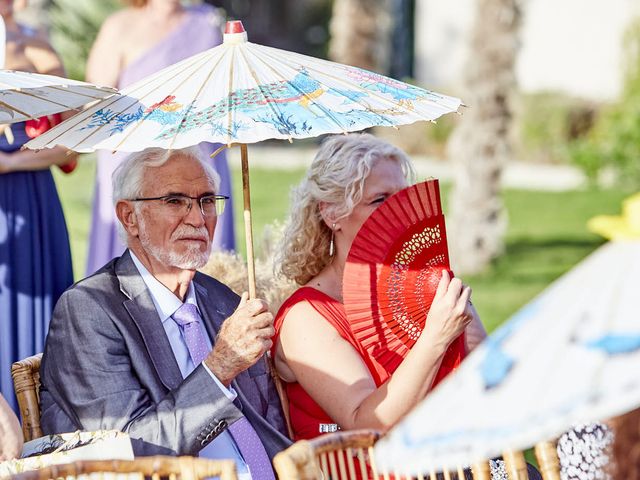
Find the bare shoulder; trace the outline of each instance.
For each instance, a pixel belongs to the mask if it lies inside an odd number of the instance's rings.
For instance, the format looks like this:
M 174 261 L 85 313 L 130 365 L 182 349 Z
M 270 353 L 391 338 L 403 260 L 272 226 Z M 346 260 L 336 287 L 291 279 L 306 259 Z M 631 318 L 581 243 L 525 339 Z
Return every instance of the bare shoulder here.
M 337 330 L 332 326 L 326 318 L 307 301 L 300 301 L 290 308 L 283 320 L 281 331 L 281 336 L 285 342 L 290 338 L 296 345 L 302 345 L 307 340 L 315 343 L 319 337 L 325 338 L 330 337 L 339 337 Z
M 113 13 L 104 21 L 101 27 L 96 41 L 108 43 L 112 48 L 121 44 L 124 38 L 128 37 L 132 31 L 136 29 L 144 19 L 139 9 L 131 8 L 124 8 Z
M 137 8 L 123 8 L 113 13 L 106 18 L 101 26 L 101 30 L 108 32 L 124 31 L 140 20 L 141 15 Z

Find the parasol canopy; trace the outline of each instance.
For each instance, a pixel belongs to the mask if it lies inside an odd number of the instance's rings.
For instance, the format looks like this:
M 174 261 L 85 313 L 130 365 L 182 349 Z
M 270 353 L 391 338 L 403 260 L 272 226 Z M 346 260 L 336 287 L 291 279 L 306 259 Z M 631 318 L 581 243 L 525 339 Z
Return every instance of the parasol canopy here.
M 99 149 L 132 152 L 154 147 L 169 149 L 183 148 L 205 142 L 241 145 L 245 223 L 250 297 L 255 296 L 255 270 L 253 253 L 247 144 L 273 138 L 281 139 L 306 138 L 326 134 L 356 131 L 375 126 L 408 124 L 420 120 L 433 120 L 446 113 L 455 112 L 462 103 L 459 99 L 439 94 L 361 69 L 248 42 L 248 38 L 240 20 L 226 23 L 223 44 L 168 67 L 122 90 L 120 95 L 99 102 L 27 143 L 26 147 L 33 149 L 52 148 L 58 145 L 80 152 L 87 152 Z
M 87 83 L 50 75 L 8 70 L 0 70 L 0 124 L 15 123 L 78 108 L 86 104 L 112 96 L 118 92 L 114 89 L 109 87 L 100 87 Z
M 392 126 L 412 123 L 421 120 L 433 120 L 446 113 L 455 112 L 462 103 L 459 99 L 442 95 L 365 70 L 249 42 L 240 21 L 228 22 L 222 44 L 164 69 L 122 90 L 122 95 L 102 101 L 28 143 L 27 147 L 34 149 L 50 148 L 59 145 L 82 152 L 104 149 L 116 151 L 139 151 L 149 147 L 182 148 L 203 142 L 248 144 L 268 139 L 288 139 L 313 137 L 324 134 L 358 131 L 373 126 Z
M 640 241 L 607 243 L 558 280 L 483 342 L 463 363 L 456 373 L 452 374 L 405 419 L 376 445 L 375 456 L 380 468 L 416 474 L 442 467 L 450 468 L 497 456 L 503 450 L 523 449 L 543 440 L 550 440 L 577 423 L 603 420 L 640 406 L 640 327 L 636 303 L 640 272 Z

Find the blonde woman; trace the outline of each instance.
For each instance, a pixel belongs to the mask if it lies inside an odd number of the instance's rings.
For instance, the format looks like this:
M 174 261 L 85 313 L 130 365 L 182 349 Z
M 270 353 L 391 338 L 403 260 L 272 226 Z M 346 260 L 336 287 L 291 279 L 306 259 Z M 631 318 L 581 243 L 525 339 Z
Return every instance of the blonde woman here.
M 301 286 L 282 306 L 275 320 L 276 334 L 272 353 L 278 373 L 285 383 L 290 403 L 289 410 L 295 439 L 312 438 L 326 431 L 365 428 L 387 430 L 413 408 L 431 389 L 445 352 L 452 341 L 467 331 L 467 349 L 475 346 L 486 334 L 470 301 L 471 289 L 456 278 L 443 274 L 422 335 L 397 369 L 387 378 L 377 378 L 368 368 L 363 348 L 350 332 L 342 302 L 342 274 L 351 244 L 360 227 L 370 214 L 390 196 L 409 185 L 413 172 L 409 159 L 401 150 L 367 133 L 331 137 L 323 143 L 305 178 L 293 193 L 290 221 L 285 231 L 280 262 L 282 273 Z

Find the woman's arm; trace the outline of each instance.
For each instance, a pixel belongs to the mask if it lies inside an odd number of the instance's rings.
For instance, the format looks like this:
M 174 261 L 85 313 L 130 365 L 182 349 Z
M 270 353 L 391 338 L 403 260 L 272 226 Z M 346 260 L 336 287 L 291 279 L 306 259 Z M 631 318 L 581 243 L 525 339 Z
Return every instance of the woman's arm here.
M 87 61 L 86 72 L 85 76 L 87 81 L 102 86 L 106 86 L 117 87 L 118 80 L 121 72 L 123 60 L 121 45 L 122 45 L 123 23 L 125 23 L 125 11 L 119 11 L 106 19 L 101 28 L 92 47 Z
M 0 393 L 0 461 L 12 459 L 19 457 L 22 450 L 23 438 L 21 429 L 18 420 Z
M 412 349 L 388 381 L 377 388 L 366 366 L 358 353 L 310 304 L 303 302 L 292 308 L 285 319 L 278 341 L 276 364 L 284 363 L 309 395 L 321 406 L 326 413 L 344 429 L 371 428 L 385 430 L 391 427 L 412 409 L 428 393 L 449 344 L 464 330 L 471 318 L 467 307 L 470 290 L 457 279 L 450 281 L 446 273 L 441 281 L 427 321 L 427 326 Z
M 68 163 L 76 158 L 78 154 L 68 150 L 63 147 L 56 147 L 51 149 L 44 149 L 38 152 L 27 149 L 10 153 L 0 152 L 0 174 L 18 171 L 24 171 L 45 169 L 52 165 L 62 165 Z
M 60 76 L 65 77 L 65 72 L 60 58 L 50 45 L 42 39 L 37 37 L 26 37 L 26 43 L 24 51 L 25 56 L 31 63 L 37 73 Z

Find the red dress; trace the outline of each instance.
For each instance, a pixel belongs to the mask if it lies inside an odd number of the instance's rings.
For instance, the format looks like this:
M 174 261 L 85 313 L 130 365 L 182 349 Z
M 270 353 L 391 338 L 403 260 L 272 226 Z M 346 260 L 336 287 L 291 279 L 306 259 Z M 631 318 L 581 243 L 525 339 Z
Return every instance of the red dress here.
M 291 308 L 300 302 L 306 301 L 328 322 L 334 327 L 341 337 L 354 347 L 368 368 L 377 386 L 381 385 L 387 381 L 390 375 L 382 375 L 376 370 L 367 353 L 351 332 L 344 308 L 342 304 L 324 293 L 312 287 L 301 287 L 283 303 L 275 318 L 274 325 L 276 332 L 273 338 L 272 358 L 274 358 L 277 341 L 284 319 Z M 326 432 L 326 428 L 321 429 L 321 425 L 331 425 L 336 424 L 297 382 L 284 383 L 289 403 L 289 413 L 295 440 L 314 438 Z M 442 366 L 436 376 L 440 379 L 451 371 L 448 367 L 445 373 Z

